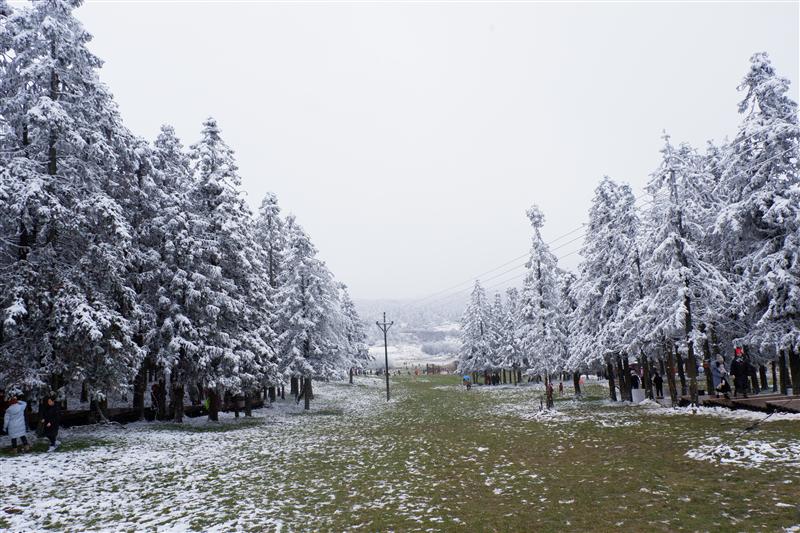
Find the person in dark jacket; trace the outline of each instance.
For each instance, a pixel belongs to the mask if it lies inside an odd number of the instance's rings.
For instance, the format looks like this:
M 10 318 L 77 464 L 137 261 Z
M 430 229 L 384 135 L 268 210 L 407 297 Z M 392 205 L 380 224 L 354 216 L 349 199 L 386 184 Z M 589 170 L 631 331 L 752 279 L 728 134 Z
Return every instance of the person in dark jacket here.
M 747 391 L 749 371 L 749 365 L 744 360 L 742 348 L 736 348 L 735 356 L 731 366 L 731 373 L 734 378 L 734 397 L 738 396 L 741 391 L 745 399 L 748 397 Z
M 655 372 L 653 379 L 653 383 L 655 387 L 656 391 L 656 398 L 663 398 L 663 380 L 659 373 Z
M 56 401 L 56 397 L 52 395 L 47 398 L 43 415 L 44 429 L 44 434 L 50 442 L 50 446 L 47 452 L 52 452 L 56 450 L 61 443 L 57 439 L 60 422 L 60 409 Z
M 631 370 L 630 381 L 631 379 L 631 388 L 634 389 L 639 389 L 640 387 L 640 379 L 637 373 L 633 370 Z

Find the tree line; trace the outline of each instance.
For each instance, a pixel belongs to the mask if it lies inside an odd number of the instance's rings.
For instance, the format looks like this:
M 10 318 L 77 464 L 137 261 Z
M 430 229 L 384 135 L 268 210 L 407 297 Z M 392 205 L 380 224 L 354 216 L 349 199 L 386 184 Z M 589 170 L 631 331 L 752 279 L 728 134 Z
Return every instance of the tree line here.
M 738 89 L 744 94 L 737 111 L 743 116 L 734 138 L 718 144 L 709 142 L 703 151 L 685 143 L 676 144 L 665 134 L 660 163 L 648 180 L 644 202 L 638 206 L 630 186 L 605 176 L 594 191 L 577 275 L 562 270 L 541 235 L 544 217 L 536 205 L 527 212 L 534 231 L 522 289 L 512 288 L 488 303 L 485 291 L 477 281 L 463 317 L 459 367 L 463 372 L 505 371 L 545 377 L 558 373 L 604 372 L 610 379 L 610 393 L 615 400 L 614 375 L 618 378 L 623 399 L 630 399 L 630 363 L 635 362 L 642 372 L 648 394 L 654 371 L 666 376 L 672 398 L 678 400 L 677 371 L 683 393 L 696 403 L 698 396 L 698 368 L 706 367 L 705 391 L 711 390 L 709 366 L 720 355 L 729 362 L 734 349 L 742 347 L 754 381 L 767 385 L 767 365 L 771 366 L 773 381 L 783 393 L 794 384 L 794 394 L 800 393 L 800 134 L 797 104 L 788 96 L 790 81 L 778 75 L 766 53 L 755 53 L 750 60 L 750 68 Z
M 171 126 L 164 126 L 153 143 L 136 136 L 125 127 L 109 89 L 97 78 L 102 62 L 86 48 L 91 37 L 72 13 L 82 0 L 39 0 L 15 10 L 0 0 L 0 387 L 17 388 L 35 397 L 54 391 L 64 397 L 68 388 L 77 385 L 99 406 L 112 393 L 132 391 L 134 406 L 143 410 L 148 375 L 157 377 L 175 420 L 181 420 L 186 395 L 194 402 L 206 397 L 213 420 L 226 394 L 243 395 L 248 402 L 266 390 L 273 400 L 277 388 L 291 383 L 291 393 L 304 395 L 308 409 L 313 379 L 339 378 L 368 362 L 365 331 L 346 289 L 327 268 L 307 234 L 293 216 L 282 216 L 276 196 L 267 194 L 255 216 L 245 202 L 234 152 L 225 142 L 214 118 L 204 121 L 200 140 L 185 149 Z

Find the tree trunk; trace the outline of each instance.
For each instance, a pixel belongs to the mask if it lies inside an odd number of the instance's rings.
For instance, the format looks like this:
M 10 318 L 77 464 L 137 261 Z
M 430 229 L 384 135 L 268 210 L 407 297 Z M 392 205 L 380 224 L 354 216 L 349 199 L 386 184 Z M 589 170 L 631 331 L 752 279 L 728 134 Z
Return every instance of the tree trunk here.
M 581 394 L 580 381 L 580 375 L 582 375 L 578 372 L 574 372 L 573 375 L 573 380 L 574 392 L 575 396 L 580 396 Z
M 305 411 L 310 409 L 310 404 L 312 393 L 312 382 L 311 378 L 307 377 L 304 380 L 304 407 Z
M 352 385 L 354 381 L 353 382 L 354 374 L 354 369 L 351 367 L 349 370 L 349 383 Z
M 645 390 L 645 397 L 648 399 L 653 399 L 652 382 L 650 371 L 650 366 L 648 361 L 644 353 L 641 353 L 639 360 L 639 364 L 643 371 L 643 386 Z
M 788 350 L 788 357 L 791 370 L 791 379 L 794 396 L 800 396 L 800 355 L 790 346 Z
M 780 350 L 779 355 L 778 362 L 778 366 L 780 374 L 780 390 L 781 394 L 787 394 L 787 390 L 790 386 L 790 382 L 787 369 L 786 362 L 786 356 L 784 350 Z
M 667 347 L 666 375 L 672 403 L 673 407 L 678 405 L 678 399 L 677 386 L 675 380 L 675 364 L 674 353 L 671 347 Z
M 767 392 L 769 385 L 767 375 L 767 371 L 766 366 L 762 364 L 763 365 L 759 365 L 759 372 L 761 384 L 761 389 Z
M 777 393 L 778 389 L 778 382 L 777 375 L 776 362 L 773 360 L 770 364 L 771 368 L 772 380 L 772 391 Z
M 209 389 L 208 392 L 209 405 L 208 416 L 209 421 L 218 421 L 219 417 L 220 399 L 217 389 Z
M 609 387 L 610 399 L 615 402 L 617 401 L 616 389 L 614 379 L 614 372 L 612 362 L 609 360 L 607 363 L 607 370 Z
M 252 396 L 250 392 L 246 392 L 245 395 L 244 402 L 245 400 L 244 409 L 245 417 L 252 417 Z
M 630 392 L 630 378 L 629 373 L 626 374 L 623 364 L 623 359 L 618 353 L 616 357 L 617 367 L 617 377 L 619 382 L 620 396 L 620 401 L 630 401 L 632 400 Z
M 285 386 L 282 385 L 280 388 L 280 395 L 282 400 L 285 400 Z
M 754 394 L 759 394 L 760 390 L 756 368 L 752 365 L 749 365 L 750 369 L 749 373 L 750 377 L 752 390 Z
M 522 380 L 522 373 L 521 369 L 519 370 L 517 370 L 517 383 L 520 383 Z
M 143 362 L 135 378 L 133 394 L 133 409 L 137 412 L 139 420 L 144 420 L 145 416 L 144 403 L 146 387 L 146 363 Z
M 688 391 L 687 386 L 686 377 L 684 369 L 684 361 L 682 356 L 679 352 L 676 344 L 674 348 L 677 365 L 677 369 L 681 386 L 681 396 L 687 395 Z
M 298 378 L 296 377 L 291 377 L 290 380 L 290 395 L 292 395 L 296 401 L 299 394 L 299 389 Z
M 710 395 L 714 392 L 713 381 L 711 371 L 712 360 L 710 342 L 706 333 L 704 340 L 704 372 L 706 380 L 706 394 Z M 707 330 L 705 324 L 701 324 L 700 330 L 705 334 Z
M 176 381 L 172 383 L 171 396 L 171 410 L 173 413 L 173 418 L 175 422 L 182 423 L 184 414 L 184 385 Z
M 276 400 L 276 390 L 275 386 L 272 386 L 268 387 L 268 397 L 270 404 L 275 402 Z

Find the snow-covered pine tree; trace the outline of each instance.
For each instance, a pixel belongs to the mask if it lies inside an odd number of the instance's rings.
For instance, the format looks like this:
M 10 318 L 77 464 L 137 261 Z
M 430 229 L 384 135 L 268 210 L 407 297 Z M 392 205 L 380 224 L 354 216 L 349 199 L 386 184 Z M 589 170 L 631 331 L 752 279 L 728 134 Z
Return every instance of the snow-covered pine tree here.
M 241 183 L 233 152 L 223 141 L 218 125 L 212 117 L 204 122 L 200 141 L 191 147 L 194 181 L 190 193 L 198 225 L 195 229 L 195 238 L 200 246 L 196 259 L 201 275 L 194 278 L 203 283 L 198 289 L 203 312 L 194 323 L 199 336 L 198 365 L 210 397 L 210 419 L 215 420 L 222 395 L 228 392 L 235 395 L 244 394 L 253 389 L 262 379 L 261 357 L 268 357 L 270 348 L 259 327 L 269 325 L 258 321 L 259 313 L 253 306 L 255 273 L 259 273 L 259 262 L 253 252 L 257 246 L 254 239 L 252 216 L 241 195 L 240 188 Z
M 715 232 L 734 256 L 733 272 L 738 276 L 737 291 L 743 298 L 743 312 L 748 328 L 738 341 L 768 352 L 777 350 L 788 355 L 793 364 L 795 378 L 800 379 L 800 337 L 798 325 L 800 282 L 797 272 L 800 255 L 795 239 L 799 206 L 796 195 L 800 172 L 800 130 L 797 104 L 789 96 L 789 81 L 777 74 L 767 54 L 763 52 L 752 55 L 750 69 L 739 88 L 746 93 L 738 108 L 744 118 L 731 144 L 726 168 L 719 183 L 718 194 L 725 204 L 716 221 Z
M 635 263 L 631 252 L 635 250 L 634 240 L 638 221 L 633 207 L 634 199 L 629 187 L 618 184 L 608 177 L 604 177 L 596 188 L 589 214 L 586 236 L 581 251 L 583 259 L 579 267 L 579 276 L 571 291 L 578 305 L 571 316 L 570 327 L 573 348 L 569 366 L 576 369 L 591 370 L 604 369 L 609 378 L 609 390 L 611 398 L 616 400 L 614 377 L 615 370 L 621 377 L 620 390 L 624 392 L 623 399 L 627 399 L 626 377 L 627 359 L 620 336 L 621 327 L 619 322 L 628 308 L 622 298 L 630 291 L 632 269 Z
M 462 316 L 460 332 L 461 341 L 458 354 L 458 362 L 457 366 L 460 373 L 476 373 L 484 371 L 489 357 L 491 332 L 490 328 L 489 307 L 487 303 L 485 291 L 478 280 L 476 280 L 470 297 L 470 301 Z
M 501 367 L 509 371 L 510 375 L 510 381 L 518 383 L 520 369 L 523 367 L 523 361 L 522 354 L 519 348 L 516 334 L 519 322 L 519 292 L 517 288 L 512 287 L 507 289 L 506 294 L 505 311 L 502 323 L 502 332 Z
M 702 214 L 708 201 L 710 177 L 702 171 L 702 165 L 695 151 L 685 143 L 675 149 L 666 137 L 662 163 L 652 176 L 647 188 L 655 200 L 648 214 L 647 231 L 643 238 L 645 260 L 642 265 L 648 290 L 645 298 L 647 314 L 640 327 L 653 333 L 654 337 L 661 336 L 671 339 L 678 345 L 680 355 L 686 357 L 686 373 L 689 379 L 689 392 L 692 402 L 697 402 L 698 392 L 697 382 L 698 344 L 705 337 L 698 326 L 703 323 L 713 323 L 717 317 L 717 310 L 726 308 L 730 302 L 730 291 L 728 280 L 714 265 L 704 259 L 702 247 L 707 229 L 702 223 Z
M 505 313 L 501 293 L 495 293 L 493 304 L 489 307 L 489 354 L 487 364 L 487 370 L 494 374 L 500 372 L 503 368 L 503 332 Z
M 532 246 L 519 302 L 519 320 L 517 337 L 527 368 L 527 373 L 531 375 L 541 375 L 548 379 L 552 373 L 562 370 L 566 360 L 564 323 L 560 299 L 556 258 L 542 238 L 541 232 L 544 222 L 544 215 L 537 206 L 533 205 L 526 213 L 533 228 Z
M 345 284 L 339 283 L 339 294 L 340 310 L 342 317 L 342 334 L 349 364 L 349 375 L 350 383 L 353 383 L 353 374 L 355 369 L 364 369 L 369 362 L 373 359 L 369 352 L 364 324 L 360 318 Z
M 574 273 L 558 268 L 561 308 L 561 313 L 564 321 L 565 343 L 565 349 L 566 359 L 564 365 L 564 371 L 572 372 L 574 390 L 576 395 L 581 395 L 580 382 L 580 375 L 583 368 L 576 368 L 572 366 L 573 361 L 571 355 L 574 351 L 573 347 L 575 338 L 572 330 L 573 320 L 572 322 L 573 315 L 578 305 L 574 289 L 578 278 Z
M 281 370 L 285 378 L 300 379 L 302 389 L 298 391 L 305 399 L 305 408 L 309 409 L 312 396 L 312 380 L 342 376 L 348 362 L 342 360 L 343 355 L 338 348 L 340 332 L 336 330 L 337 291 L 329 271 L 317 256 L 317 251 L 304 231 L 295 221 L 291 216 L 287 220 L 287 244 L 278 292 L 279 333 L 277 341 Z
M 28 389 L 59 388 L 71 381 L 84 381 L 96 398 L 128 387 L 144 353 L 134 341 L 136 329 L 132 324 L 140 312 L 135 292 L 129 285 L 132 232 L 122 208 L 111 193 L 127 190 L 136 184 L 131 173 L 138 163 L 132 152 L 136 142 L 122 125 L 113 100 L 96 75 L 102 62 L 87 49 L 90 36 L 71 13 L 80 0 L 42 0 L 27 8 L 15 10 L 3 23 L 3 76 L 0 82 L 0 114 L 3 118 L 1 176 L 3 235 L 4 248 L 0 351 L 2 379 Z
M 277 288 L 282 260 L 281 255 L 286 245 L 285 224 L 280 215 L 280 210 L 277 197 L 274 193 L 269 192 L 263 197 L 256 223 L 256 238 L 267 253 L 267 266 L 270 285 L 274 288 Z

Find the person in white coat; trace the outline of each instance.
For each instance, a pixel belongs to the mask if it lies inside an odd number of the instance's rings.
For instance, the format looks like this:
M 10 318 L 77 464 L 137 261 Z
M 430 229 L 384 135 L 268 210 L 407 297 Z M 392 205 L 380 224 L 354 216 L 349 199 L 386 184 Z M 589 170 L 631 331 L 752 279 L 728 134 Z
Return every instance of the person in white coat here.
M 27 451 L 31 449 L 27 439 L 27 430 L 24 412 L 27 404 L 13 395 L 10 400 L 9 405 L 5 412 L 3 430 L 8 433 L 12 443 L 12 449 L 19 451 Z M 18 439 L 20 440 L 19 446 Z

